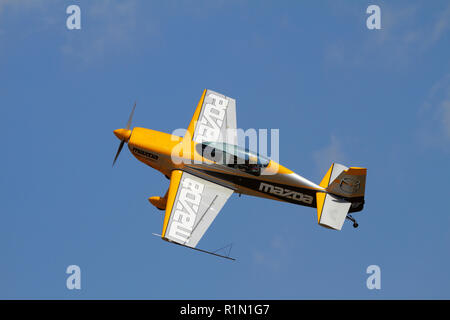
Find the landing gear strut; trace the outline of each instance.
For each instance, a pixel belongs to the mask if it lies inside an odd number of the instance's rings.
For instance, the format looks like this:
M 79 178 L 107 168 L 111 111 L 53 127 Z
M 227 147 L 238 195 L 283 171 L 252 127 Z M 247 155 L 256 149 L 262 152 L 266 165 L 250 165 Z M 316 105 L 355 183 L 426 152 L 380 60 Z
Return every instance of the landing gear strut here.
M 353 227 L 356 228 L 359 226 L 355 219 L 349 214 L 346 216 L 346 220 L 347 219 L 353 222 Z

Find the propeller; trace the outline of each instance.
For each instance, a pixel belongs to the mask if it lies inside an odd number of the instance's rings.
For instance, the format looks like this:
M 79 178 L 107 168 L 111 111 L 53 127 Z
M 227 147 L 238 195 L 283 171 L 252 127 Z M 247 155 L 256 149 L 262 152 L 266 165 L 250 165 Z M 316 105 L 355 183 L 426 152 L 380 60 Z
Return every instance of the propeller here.
M 136 106 L 136 101 L 134 104 L 127 123 L 126 129 L 129 130 L 132 122 L 132 120 Z
M 114 166 L 115 163 L 124 145 L 125 141 L 121 141 L 121 142 L 118 149 L 113 162 L 112 166 Z
M 132 121 L 132 120 L 136 106 L 136 102 L 135 102 L 131 112 L 125 129 L 118 129 L 114 130 L 114 134 L 121 140 L 120 144 L 114 159 L 112 166 L 114 166 L 115 163 L 126 141 L 127 143 L 131 135 L 131 131 L 130 129 Z

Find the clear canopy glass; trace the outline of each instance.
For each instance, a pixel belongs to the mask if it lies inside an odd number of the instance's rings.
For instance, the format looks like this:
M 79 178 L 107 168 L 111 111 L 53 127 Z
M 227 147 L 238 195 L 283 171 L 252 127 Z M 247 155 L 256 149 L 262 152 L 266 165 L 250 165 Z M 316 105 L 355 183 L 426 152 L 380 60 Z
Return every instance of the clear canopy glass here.
M 261 175 L 261 170 L 269 165 L 270 159 L 255 152 L 253 152 L 235 145 L 219 142 L 205 142 L 198 145 L 197 151 L 204 157 L 217 163 L 228 166 L 228 167 L 237 169 L 241 171 L 255 175 Z

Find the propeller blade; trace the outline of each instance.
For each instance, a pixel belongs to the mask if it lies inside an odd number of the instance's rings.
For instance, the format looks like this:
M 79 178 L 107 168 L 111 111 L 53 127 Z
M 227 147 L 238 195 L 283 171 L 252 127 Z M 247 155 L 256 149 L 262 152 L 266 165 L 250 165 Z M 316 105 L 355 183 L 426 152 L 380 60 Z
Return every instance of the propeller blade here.
M 136 105 L 136 102 L 135 102 L 130 115 L 127 123 L 126 129 L 129 130 L 131 125 L 132 120 L 134 113 Z
M 126 126 L 126 130 L 129 130 L 132 122 L 132 120 L 136 106 L 136 102 L 135 102 L 131 112 Z M 115 163 L 125 143 L 125 140 L 122 140 L 120 144 L 114 159 L 112 166 L 114 166 Z M 120 136 L 120 134 L 116 134 L 119 138 Z M 116 131 L 124 130 L 122 129 L 118 130 L 116 130 L 115 133 L 116 133 Z M 122 139 L 121 137 L 120 139 Z
M 121 141 L 121 142 L 119 146 L 118 150 L 115 156 L 112 166 L 114 166 L 115 163 L 124 145 L 125 141 Z

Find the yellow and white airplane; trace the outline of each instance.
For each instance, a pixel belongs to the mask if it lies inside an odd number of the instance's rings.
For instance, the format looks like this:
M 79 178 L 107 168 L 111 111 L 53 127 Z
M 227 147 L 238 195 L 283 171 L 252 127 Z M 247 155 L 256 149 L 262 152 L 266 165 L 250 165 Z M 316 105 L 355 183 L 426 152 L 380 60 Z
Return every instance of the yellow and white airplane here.
M 236 103 L 234 99 L 205 88 L 184 137 L 177 136 L 144 128 L 130 128 L 136 104 L 133 107 L 126 128 L 114 130 L 114 133 L 121 142 L 113 162 L 113 166 L 125 143 L 133 155 L 140 161 L 164 174 L 170 181 L 169 188 L 164 197 L 150 197 L 149 201 L 160 210 L 165 210 L 165 214 L 161 238 L 166 241 L 227 258 L 232 258 L 203 250 L 196 247 L 201 238 L 233 192 L 287 202 L 317 208 L 317 217 L 319 225 L 340 231 L 346 218 L 352 221 L 355 228 L 359 225 L 349 213 L 362 211 L 364 203 L 366 168 L 352 167 L 348 168 L 340 164 L 333 163 L 322 181 L 318 185 L 308 180 L 268 158 L 237 146 Z

